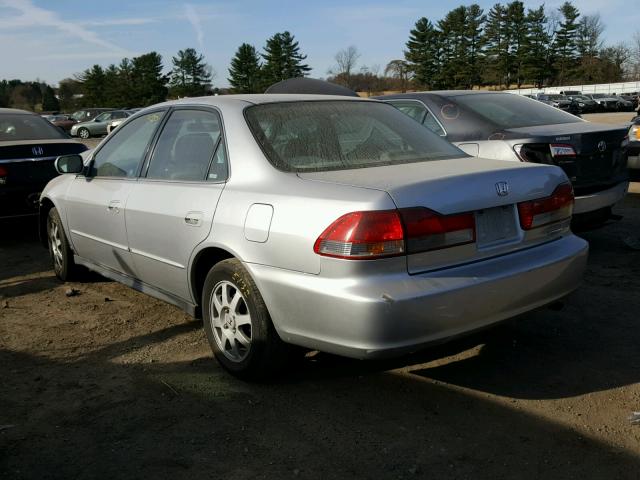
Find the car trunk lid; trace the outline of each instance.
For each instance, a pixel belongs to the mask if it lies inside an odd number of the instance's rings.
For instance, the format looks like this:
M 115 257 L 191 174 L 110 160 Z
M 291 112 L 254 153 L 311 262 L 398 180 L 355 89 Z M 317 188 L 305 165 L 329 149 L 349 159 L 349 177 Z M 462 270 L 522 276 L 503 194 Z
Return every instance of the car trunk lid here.
M 534 163 L 556 165 L 563 169 L 572 182 L 576 195 L 585 195 L 609 188 L 627 178 L 624 140 L 627 134 L 627 128 L 583 122 L 574 123 L 510 129 L 506 131 L 509 135 L 532 137 L 535 141 L 521 145 L 520 155 L 524 160 Z M 551 156 L 550 144 L 570 145 L 575 151 L 575 156 Z
M 306 173 L 298 173 L 305 180 L 329 182 L 386 191 L 399 209 L 425 208 L 444 216 L 472 213 L 475 221 L 475 241 L 471 244 L 461 245 L 439 250 L 423 251 L 407 255 L 407 268 L 410 273 L 417 273 L 502 254 L 529 246 L 533 239 L 520 228 L 517 203 L 550 196 L 558 185 L 567 181 L 560 169 L 512 162 L 462 157 L 464 158 L 347 170 Z M 550 236 L 537 236 L 538 241 L 548 241 Z

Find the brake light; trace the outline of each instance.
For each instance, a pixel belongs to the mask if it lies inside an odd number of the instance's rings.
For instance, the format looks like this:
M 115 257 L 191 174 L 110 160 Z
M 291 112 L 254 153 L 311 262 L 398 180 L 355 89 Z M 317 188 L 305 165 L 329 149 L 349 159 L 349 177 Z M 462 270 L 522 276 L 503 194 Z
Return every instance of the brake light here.
M 570 156 L 572 157 L 577 155 L 572 145 L 562 144 L 550 144 L 550 149 L 552 157 L 565 157 Z
M 5 184 L 8 176 L 8 170 L 5 168 L 7 167 L 0 166 L 0 184 Z
M 318 238 L 314 245 L 314 251 L 320 255 L 348 259 L 371 259 L 404 254 L 404 235 L 398 210 L 379 211 L 352 212 L 344 215 L 331 224 Z
M 449 215 L 442 215 L 423 207 L 417 207 L 397 210 L 353 212 L 344 215 L 331 224 L 318 238 L 314 245 L 314 252 L 320 255 L 346 259 L 371 259 L 415 253 L 461 245 L 475 242 L 475 219 L 472 213 Z
M 521 226 L 523 230 L 529 230 L 567 219 L 571 217 L 573 211 L 574 195 L 572 186 L 569 184 L 562 184 L 555 189 L 551 196 L 543 198 L 519 203 L 518 208 Z
M 473 213 L 468 213 L 452 215 L 442 215 L 423 207 L 400 209 L 406 233 L 407 247 L 407 254 L 415 253 L 472 243 L 475 241 L 475 219 Z

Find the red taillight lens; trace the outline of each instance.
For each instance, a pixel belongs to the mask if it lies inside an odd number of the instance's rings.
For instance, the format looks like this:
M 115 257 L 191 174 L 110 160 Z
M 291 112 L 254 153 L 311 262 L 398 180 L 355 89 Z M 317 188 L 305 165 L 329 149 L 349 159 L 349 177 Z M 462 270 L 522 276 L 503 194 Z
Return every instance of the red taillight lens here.
M 475 242 L 475 222 L 474 215 L 470 213 L 451 215 L 441 215 L 426 208 L 418 207 L 400 210 L 406 231 L 407 250 L 409 254 L 455 246 Z
M 314 245 L 314 251 L 321 255 L 346 259 L 369 259 L 423 252 L 475 242 L 475 219 L 472 213 L 452 215 L 441 215 L 424 207 L 416 207 L 397 210 L 354 212 L 344 215 L 330 225 L 318 238 Z
M 8 176 L 8 171 L 5 167 L 1 166 L 0 167 L 0 184 L 5 184 Z
M 518 208 L 521 226 L 523 230 L 529 230 L 563 220 L 571 217 L 573 209 L 574 195 L 571 184 L 562 184 L 556 188 L 551 196 L 526 202 L 522 202 L 518 204 Z
M 314 251 L 321 255 L 349 259 L 369 259 L 404 254 L 404 236 L 399 214 L 397 210 L 380 211 L 353 212 L 344 215 L 330 225 L 317 239 L 314 246 Z

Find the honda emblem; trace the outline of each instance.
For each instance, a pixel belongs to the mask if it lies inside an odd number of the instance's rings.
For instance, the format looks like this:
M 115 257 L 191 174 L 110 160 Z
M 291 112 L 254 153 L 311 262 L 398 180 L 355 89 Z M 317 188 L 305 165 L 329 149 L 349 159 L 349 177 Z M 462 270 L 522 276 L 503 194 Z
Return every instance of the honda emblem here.
M 606 150 L 607 146 L 606 142 L 604 140 L 600 140 L 602 141 L 598 142 L 597 147 L 600 152 L 604 152 Z
M 509 194 L 509 186 L 507 182 L 506 181 L 496 182 L 495 186 L 498 196 L 505 196 Z
M 36 146 L 32 148 L 32 152 L 34 156 L 42 156 L 44 153 L 43 147 L 39 146 Z

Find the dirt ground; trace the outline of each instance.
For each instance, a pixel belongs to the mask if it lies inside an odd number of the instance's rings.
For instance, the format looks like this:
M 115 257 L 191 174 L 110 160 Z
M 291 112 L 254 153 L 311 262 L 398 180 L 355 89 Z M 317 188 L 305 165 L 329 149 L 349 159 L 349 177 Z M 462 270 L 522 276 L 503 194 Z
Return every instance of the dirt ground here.
M 640 240 L 640 184 L 636 183 L 618 212 L 624 219 L 583 235 L 591 243 L 590 264 L 583 286 L 568 298 L 562 310 L 544 309 L 470 337 L 392 362 L 360 362 L 323 354 L 311 355 L 294 365 L 280 382 L 268 385 L 242 383 L 223 372 L 213 359 L 200 325 L 173 307 L 98 276 L 88 276 L 84 282 L 62 285 L 53 276 L 45 250 L 38 244 L 36 231 L 28 221 L 0 225 L 0 479 L 276 478 L 341 479 L 431 478 L 488 479 L 640 478 L 640 425 L 632 425 L 627 417 L 640 407 L 640 252 L 626 244 Z M 66 289 L 79 289 L 79 296 L 66 297 Z

